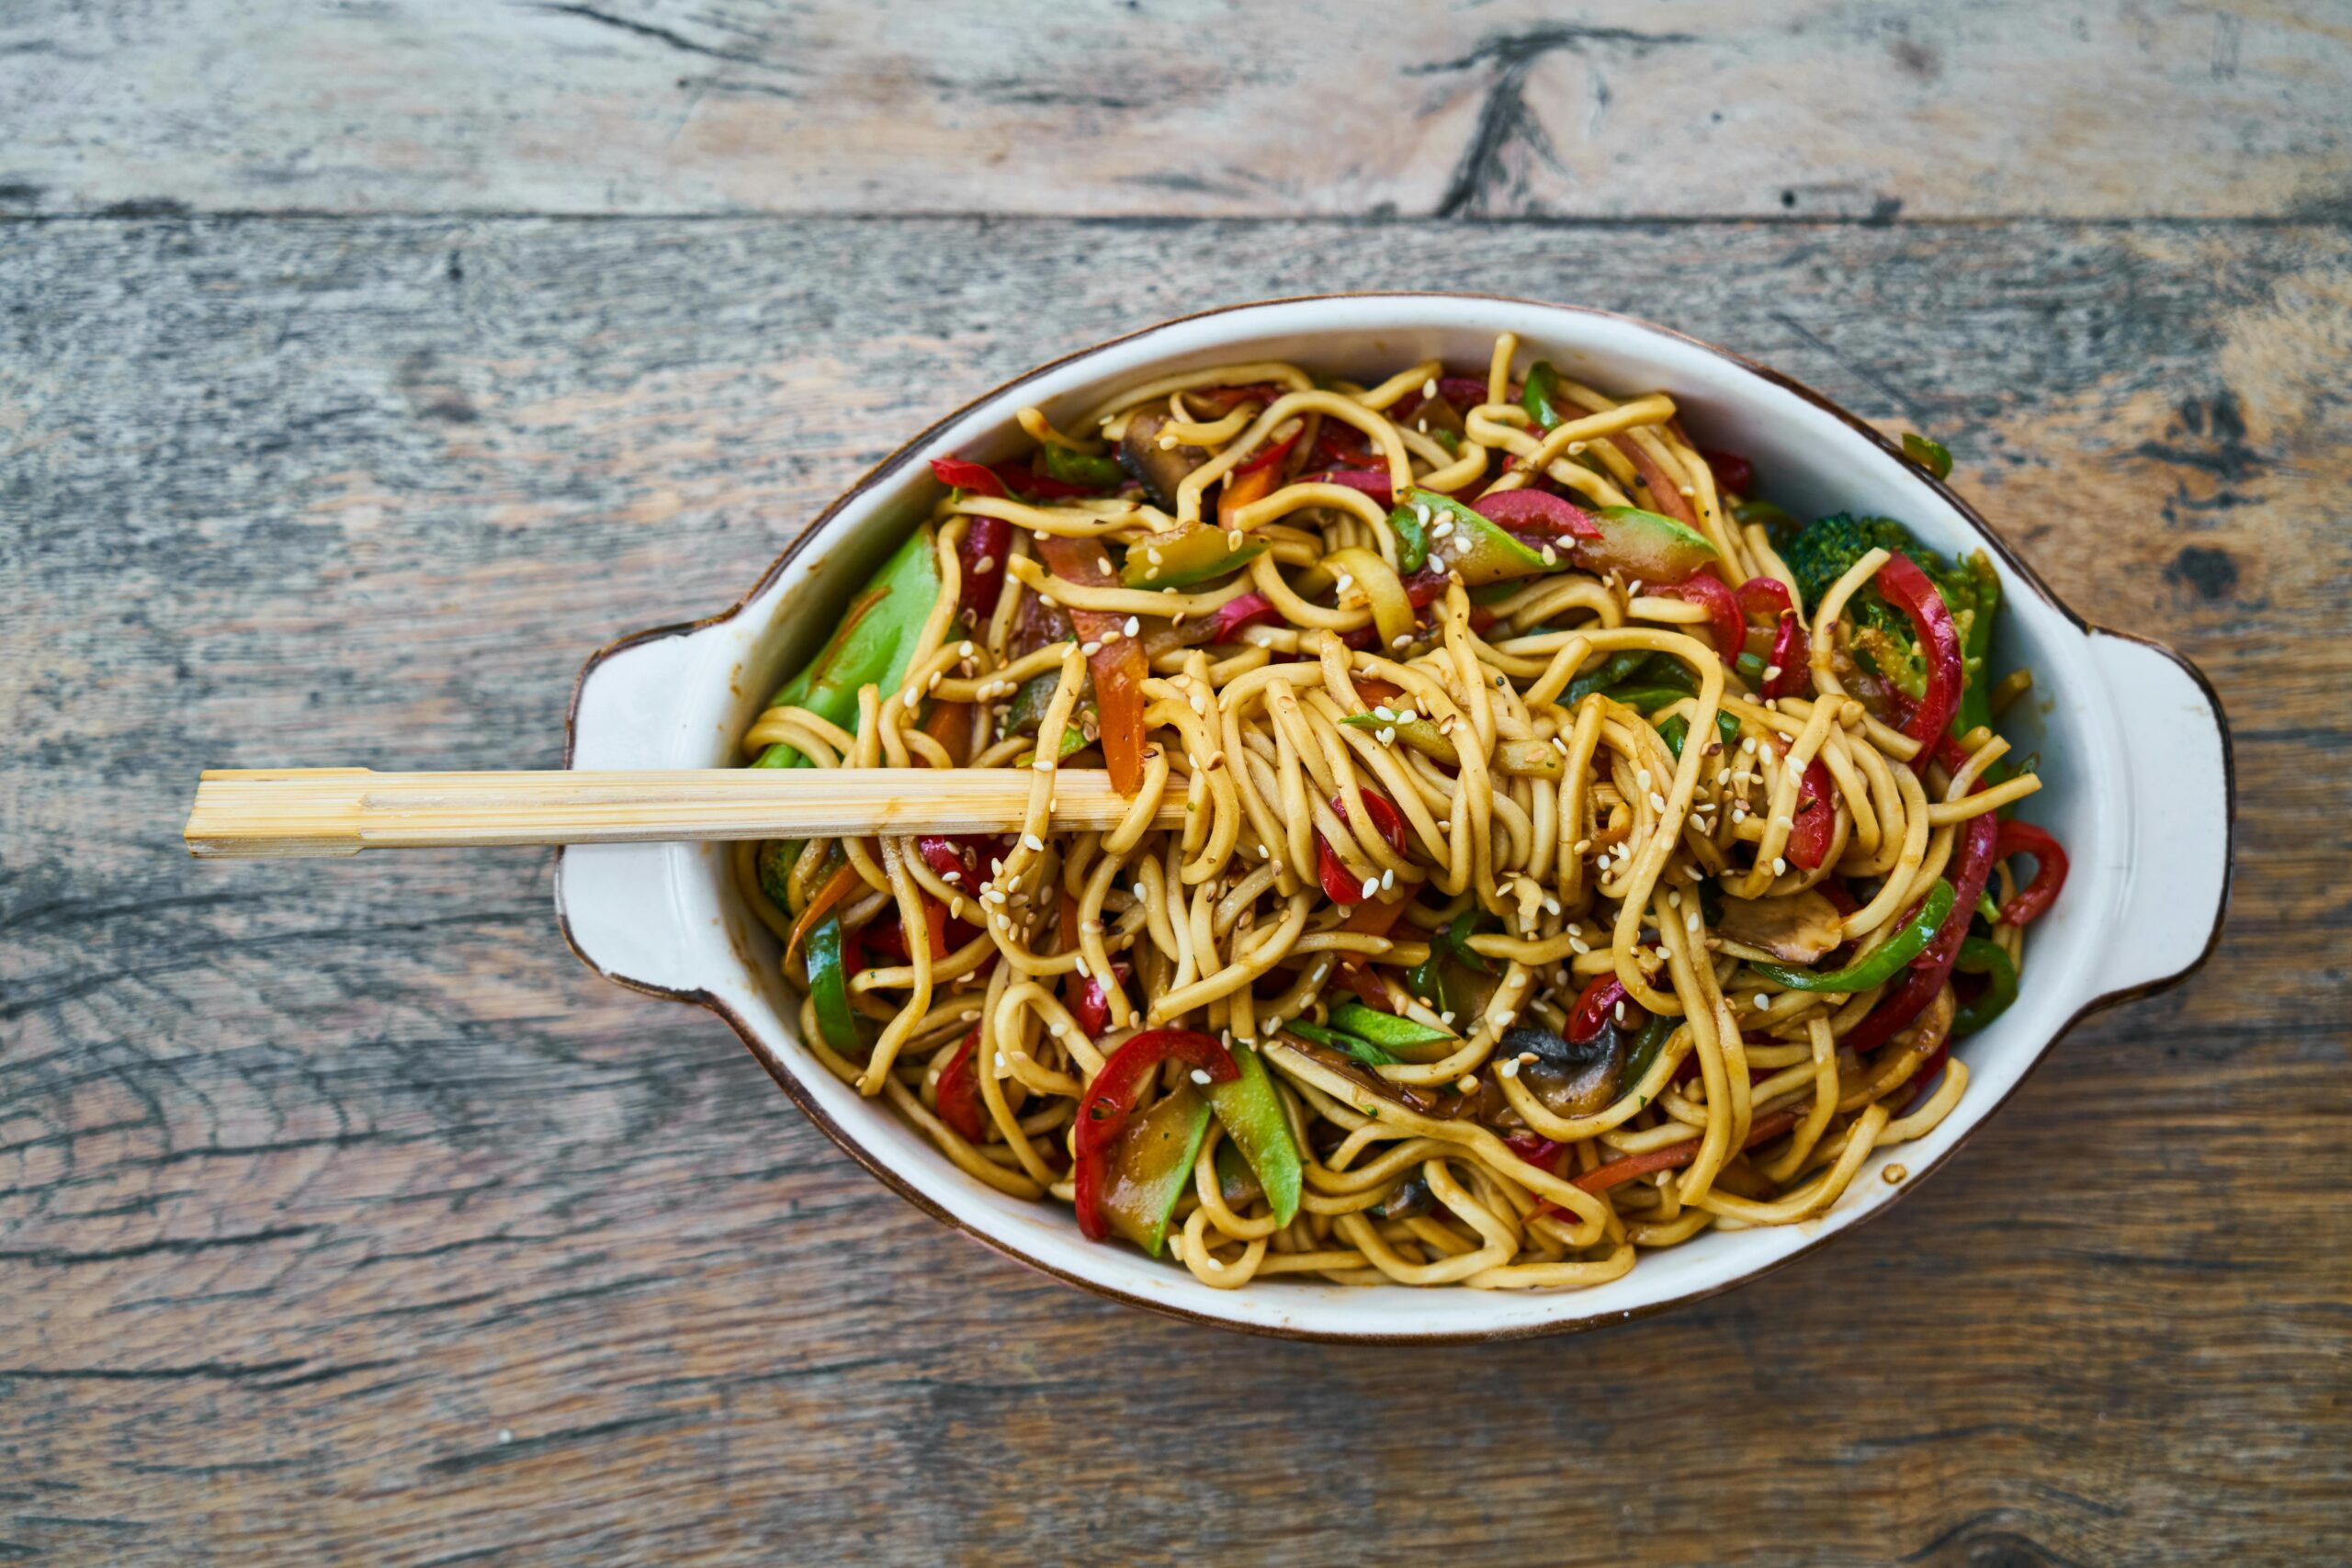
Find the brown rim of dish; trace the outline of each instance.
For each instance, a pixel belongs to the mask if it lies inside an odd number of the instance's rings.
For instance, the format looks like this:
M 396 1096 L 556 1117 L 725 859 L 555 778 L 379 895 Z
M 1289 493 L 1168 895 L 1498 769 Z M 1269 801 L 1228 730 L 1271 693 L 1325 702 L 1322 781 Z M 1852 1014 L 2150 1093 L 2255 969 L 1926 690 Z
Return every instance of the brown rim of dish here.
M 1714 344 L 1625 313 L 1488 294 L 1434 291 L 1364 291 L 1264 299 L 1193 312 L 1088 346 L 1043 364 L 969 400 L 893 451 L 825 507 L 730 607 L 703 619 L 639 630 L 616 639 L 590 654 L 576 679 L 567 710 L 564 766 L 571 766 L 580 699 L 587 679 L 606 659 L 639 644 L 695 633 L 735 618 L 771 586 L 842 509 L 915 458 L 944 430 L 977 408 L 1065 366 L 1183 323 L 1271 306 L 1350 299 L 1469 299 L 1616 320 L 1693 345 L 1809 402 L 1862 435 L 1957 512 L 2014 576 L 2079 631 L 2143 644 L 2172 660 L 2188 675 L 2211 706 L 2221 748 L 2225 796 L 2223 875 L 2207 941 L 2195 960 L 2170 976 L 2096 996 L 2053 1031 L 2010 1088 L 1931 1162 L 1917 1168 L 1878 1205 L 1808 1241 L 1785 1256 L 1719 1283 L 1644 1306 L 1500 1329 L 1409 1334 L 1296 1328 L 1216 1316 L 1142 1297 L 1044 1263 L 967 1224 L 936 1203 L 829 1116 L 740 1014 L 707 989 L 679 990 L 614 974 L 585 954 L 573 938 L 563 897 L 559 847 L 556 900 L 560 933 L 576 958 L 600 976 L 641 994 L 705 1008 L 723 1019 L 800 1111 L 858 1164 L 906 1201 L 1005 1258 L 1104 1299 L 1195 1324 L 1272 1337 L 1326 1343 L 1433 1346 L 1498 1342 L 1574 1333 L 1630 1322 L 1702 1301 L 1770 1275 L 1884 1213 L 1942 1166 L 2001 1111 L 2070 1031 L 2099 1010 L 2162 992 L 2202 968 L 2218 944 L 2233 879 L 2236 790 L 2233 750 L 2221 697 L 2202 671 L 2177 651 L 2152 639 L 2092 625 L 2066 605 L 1971 503 L 1907 457 L 1894 442 L 1832 400 L 1784 374 Z

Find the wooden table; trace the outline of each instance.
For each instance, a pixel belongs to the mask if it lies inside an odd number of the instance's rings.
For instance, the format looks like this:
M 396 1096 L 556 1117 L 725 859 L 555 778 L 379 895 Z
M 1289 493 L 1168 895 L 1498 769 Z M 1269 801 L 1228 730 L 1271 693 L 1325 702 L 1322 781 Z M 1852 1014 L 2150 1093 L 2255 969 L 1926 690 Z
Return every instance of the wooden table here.
M 1369 8 L 682 3 L 347 6 L 186 0 L 0 16 L 0 1558 L 172 1562 L 391 1561 L 2236 1562 L 2344 1561 L 2352 1454 L 2346 1102 L 2352 418 L 2352 41 L 2340 6 L 1673 5 Z M 2176 644 L 2213 676 L 2233 717 L 2240 798 L 2236 902 L 2220 954 L 2193 984 L 2082 1027 L 1951 1168 L 1883 1222 L 1755 1287 L 1636 1325 L 1568 1339 L 1413 1354 L 1257 1341 L 1117 1310 L 1001 1262 L 892 1199 L 797 1118 L 720 1023 L 596 982 L 558 942 L 541 853 L 422 854 L 332 865 L 192 865 L 176 828 L 200 765 L 553 766 L 573 671 L 607 637 L 728 603 L 825 500 L 908 433 L 1028 364 L 1175 312 L 1257 296 L 1383 287 L 1494 290 L 1641 312 L 1775 363 L 1878 420 L 1941 435 L 1969 491 L 2083 613 Z

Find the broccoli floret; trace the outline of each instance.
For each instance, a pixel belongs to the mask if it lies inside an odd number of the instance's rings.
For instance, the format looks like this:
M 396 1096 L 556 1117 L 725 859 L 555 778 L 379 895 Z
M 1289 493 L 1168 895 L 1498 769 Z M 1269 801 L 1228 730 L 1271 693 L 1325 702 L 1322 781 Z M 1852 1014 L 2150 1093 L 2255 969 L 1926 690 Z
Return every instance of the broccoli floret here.
M 1955 564 L 1919 542 L 1905 526 L 1893 519 L 1838 513 L 1818 519 L 1798 532 L 1781 547 L 1808 609 L 1861 557 L 1875 547 L 1908 556 L 1934 583 L 1951 613 L 1962 640 L 1964 687 L 1953 726 L 1956 734 L 1989 721 L 1989 682 L 1984 677 L 1984 665 L 2000 585 L 1988 558 L 1981 551 Z M 1849 599 L 1846 617 L 1853 656 L 1915 700 L 1925 693 L 1925 668 L 1908 616 L 1883 598 L 1872 585 L 1866 585 Z

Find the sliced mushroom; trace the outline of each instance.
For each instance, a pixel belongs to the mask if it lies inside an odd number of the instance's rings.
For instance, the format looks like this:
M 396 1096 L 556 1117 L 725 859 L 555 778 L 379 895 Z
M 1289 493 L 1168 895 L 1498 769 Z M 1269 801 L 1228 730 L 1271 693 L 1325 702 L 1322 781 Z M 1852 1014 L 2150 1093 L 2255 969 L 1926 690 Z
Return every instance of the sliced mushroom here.
M 1175 507 L 1178 488 L 1185 477 L 1207 460 L 1210 455 L 1201 448 L 1187 446 L 1161 447 L 1159 437 L 1170 418 L 1164 412 L 1145 412 L 1131 418 L 1120 444 L 1119 457 L 1126 471 L 1140 482 L 1157 506 L 1171 512 Z
M 1555 1115 L 1566 1117 L 1590 1115 L 1603 1109 L 1616 1099 L 1624 1050 L 1622 1033 L 1611 1020 L 1588 1040 L 1572 1042 L 1546 1028 L 1527 1025 L 1505 1032 L 1497 1053 L 1498 1060 L 1517 1057 L 1521 1064 L 1517 1077 Z
M 1722 901 L 1722 912 L 1714 923 L 1716 931 L 1729 941 L 1763 951 L 1785 962 L 1810 964 L 1843 942 L 1842 917 L 1835 905 L 1819 891 L 1808 889 L 1792 894 L 1753 900 L 1726 896 Z
M 1442 431 L 1447 431 L 1458 437 L 1466 434 L 1466 428 L 1462 415 L 1444 396 L 1423 399 L 1414 410 L 1408 422 L 1419 430 L 1434 437 Z

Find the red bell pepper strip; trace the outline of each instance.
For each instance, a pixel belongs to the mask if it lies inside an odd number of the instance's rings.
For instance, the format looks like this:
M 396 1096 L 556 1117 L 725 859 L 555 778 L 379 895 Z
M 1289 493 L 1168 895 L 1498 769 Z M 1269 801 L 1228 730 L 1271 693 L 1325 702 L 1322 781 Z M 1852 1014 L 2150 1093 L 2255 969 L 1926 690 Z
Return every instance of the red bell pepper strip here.
M 1248 385 L 1187 389 L 1183 395 L 1188 400 L 1197 401 L 1214 412 L 1225 413 L 1247 400 L 1270 405 L 1286 389 L 1271 384 Z
M 964 458 L 949 457 L 932 459 L 931 466 L 935 477 L 948 486 L 996 499 L 1009 499 L 1006 486 L 997 472 L 983 465 Z
M 1566 498 L 1531 488 L 1483 494 L 1469 503 L 1471 510 L 1510 531 L 1536 537 L 1602 538 L 1605 535 L 1595 519 Z
M 2031 856 L 2038 863 L 2031 881 L 2017 891 L 1998 911 L 1999 922 L 2020 927 L 2047 910 L 2062 890 L 2069 870 L 2068 857 L 2060 843 L 2045 830 L 2021 820 L 2003 820 L 1998 825 L 1993 854 L 1996 862 L 2020 853 Z
M 1303 425 L 1281 442 L 1268 445 L 1238 466 L 1232 472 L 1242 475 L 1250 474 L 1269 468 L 1283 459 L 1295 445 L 1304 429 Z
M 1099 976 L 1072 974 L 1065 978 L 1063 998 L 1074 1021 L 1089 1041 L 1097 1038 L 1109 1027 L 1111 1013 L 1109 988 Z M 1079 950 L 1079 907 L 1077 898 L 1065 890 L 1060 898 L 1058 923 L 1061 953 Z M 1130 971 L 1125 964 L 1114 964 L 1113 984 L 1124 986 Z
M 1696 1158 L 1702 1141 L 1694 1139 L 1639 1154 L 1623 1156 L 1572 1179 L 1576 1186 L 1596 1194 L 1628 1181 L 1661 1170 L 1684 1167 Z M 1750 1150 L 1791 1130 L 1799 1119 L 1797 1111 L 1791 1109 L 1771 1113 L 1753 1122 L 1743 1148 Z
M 1381 460 L 1363 440 L 1362 433 L 1343 422 L 1326 418 L 1321 423 L 1313 450 L 1317 458 L 1336 468 L 1370 468 Z M 1343 431 L 1350 436 L 1354 436 L 1360 444 L 1351 447 L 1341 434 Z
M 1369 1006 L 1383 1011 L 1394 1010 L 1385 988 L 1372 971 L 1373 960 L 1364 954 L 1350 953 L 1340 955 L 1336 976 Z M 1362 901 L 1339 929 L 1349 933 L 1385 937 L 1396 924 L 1411 900 L 1408 897 L 1384 902 L 1375 898 Z
M 1615 1017 L 1615 1009 L 1627 1000 L 1628 994 L 1621 980 L 1611 973 L 1594 977 L 1583 989 L 1570 1018 L 1566 1037 L 1570 1042 L 1580 1043 L 1593 1039 Z
M 996 465 L 993 473 L 1012 491 L 1013 499 L 1047 500 L 1098 496 L 1105 492 L 1106 486 L 1069 481 L 1015 464 Z
M 1759 693 L 1768 701 L 1802 693 L 1811 684 L 1809 637 L 1800 618 L 1796 615 L 1787 586 L 1777 579 L 1761 576 L 1750 579 L 1736 591 L 1742 612 L 1751 618 L 1772 618 L 1774 629 L 1768 664 L 1769 672 Z
M 959 547 L 959 562 L 963 578 L 964 606 L 973 613 L 974 625 L 981 625 L 993 614 L 1001 598 L 1006 563 L 1011 552 L 1011 524 L 996 517 L 968 516 Z
M 1913 625 L 1927 669 L 1924 696 L 1904 723 L 1903 732 L 1924 745 L 1931 745 L 1945 733 L 1959 701 L 1963 680 L 1962 642 L 1947 604 L 1926 574 L 1905 556 L 1894 553 L 1881 568 L 1875 580 L 1883 596 L 1905 611 Z
M 918 852 L 931 869 L 944 879 L 955 879 L 964 882 L 967 887 L 977 868 L 965 846 L 954 838 L 942 835 L 923 835 L 917 839 Z
M 902 919 L 895 915 L 862 932 L 864 948 L 869 954 L 904 964 L 911 962 Z M 949 950 L 948 932 L 950 922 L 944 906 L 926 893 L 921 895 L 931 958 L 933 963 L 944 961 Z
M 986 1107 L 979 1091 L 975 1059 L 980 1035 L 980 1028 L 975 1025 L 964 1039 L 936 1082 L 937 1112 L 940 1120 L 967 1142 L 977 1144 L 984 1140 L 987 1125 Z
M 1956 892 L 1951 913 L 1929 943 L 1911 963 L 1899 985 L 1886 994 L 1871 1012 L 1838 1041 L 1859 1054 L 1876 1049 L 1917 1019 L 1947 982 L 1994 863 L 1996 830 L 1993 815 L 1987 812 L 1963 823 L 1962 843 L 1947 874 Z
M 1357 884 L 1349 869 L 1318 832 L 1318 874 L 1325 892 L 1336 904 L 1353 905 L 1367 899 L 1379 889 L 1376 883 Z M 1406 825 L 1396 807 L 1384 796 L 1368 789 L 1361 795 L 1376 829 L 1394 851 L 1401 855 L 1406 847 Z M 1343 822 L 1349 820 L 1344 797 L 1333 797 L 1332 806 Z
M 1807 767 L 1801 780 L 1799 807 L 1793 817 L 1784 852 L 1790 863 L 1806 871 L 1817 870 L 1823 863 L 1834 836 L 1835 812 L 1832 779 L 1824 763 L 1816 757 Z
M 1484 377 L 1445 376 L 1438 379 L 1439 395 L 1459 410 L 1483 405 L 1487 401 L 1488 382 Z M 1514 397 L 1506 400 L 1517 401 Z
M 1230 641 L 1243 627 L 1262 623 L 1279 622 L 1281 616 L 1275 606 L 1261 593 L 1252 591 L 1227 601 L 1216 611 L 1213 618 L 1211 642 Z
M 1105 764 L 1116 790 L 1130 797 L 1139 792 L 1144 775 L 1145 704 L 1141 688 L 1148 673 L 1148 659 L 1140 637 L 1124 635 L 1125 616 L 1073 608 L 1069 613 L 1080 637 L 1097 649 L 1089 656 Z M 1113 588 L 1123 586 L 1109 567 L 1100 541 L 1040 534 L 1035 543 L 1053 574 L 1080 585 Z
M 1737 660 L 1746 649 L 1747 626 L 1736 597 L 1719 578 L 1702 570 L 1680 583 L 1654 588 L 1659 594 L 1698 605 L 1708 611 L 1708 627 L 1717 646 L 1718 655 L 1726 664 Z
M 1077 1215 L 1082 1234 L 1094 1242 L 1107 1240 L 1112 1232 L 1101 1210 L 1104 1153 L 1126 1124 L 1145 1084 L 1164 1061 L 1173 1058 L 1208 1076 L 1212 1082 L 1230 1082 L 1238 1077 L 1238 1066 L 1216 1037 L 1197 1031 L 1158 1029 L 1137 1033 L 1113 1052 L 1089 1085 L 1079 1105 L 1073 1134 Z
M 1721 451 L 1702 451 L 1699 454 L 1708 464 L 1719 492 L 1737 495 L 1744 498 L 1752 496 L 1753 468 L 1748 460 L 1740 455 Z
M 1392 478 L 1385 469 L 1341 467 L 1317 473 L 1300 476 L 1299 483 L 1329 483 L 1360 491 L 1385 508 L 1395 505 Z

